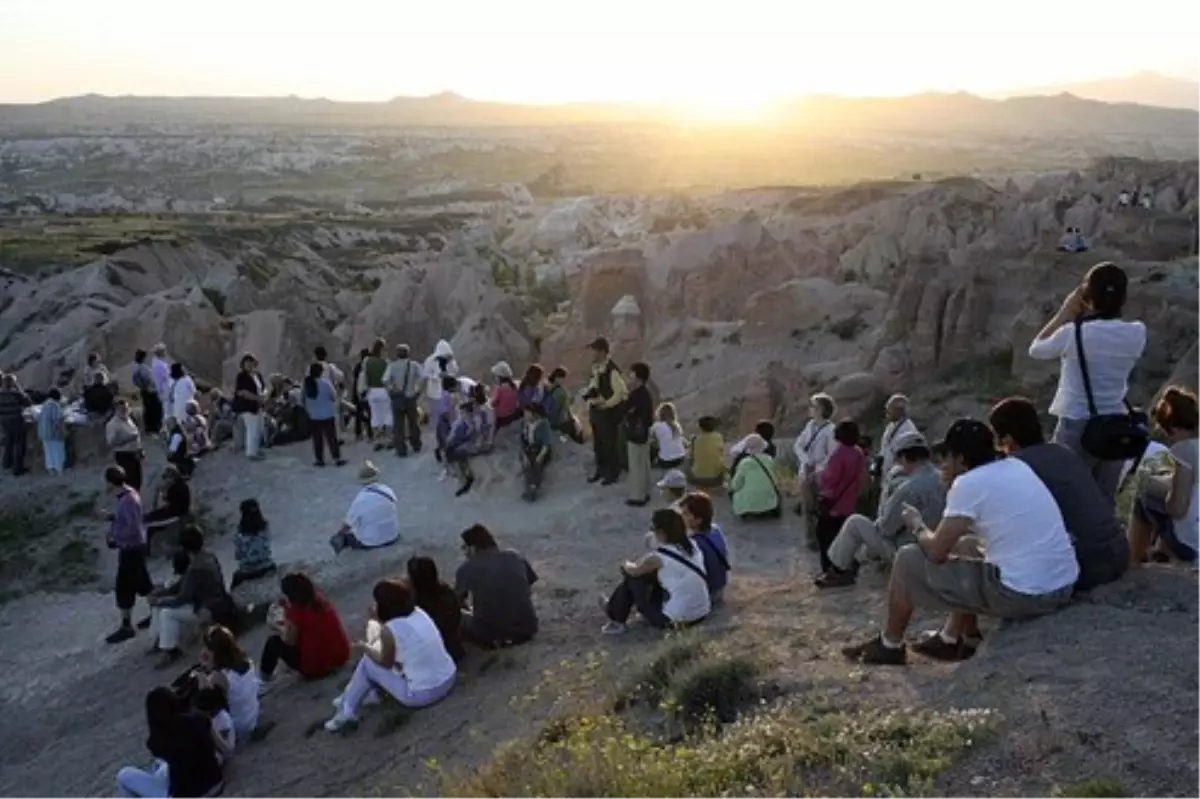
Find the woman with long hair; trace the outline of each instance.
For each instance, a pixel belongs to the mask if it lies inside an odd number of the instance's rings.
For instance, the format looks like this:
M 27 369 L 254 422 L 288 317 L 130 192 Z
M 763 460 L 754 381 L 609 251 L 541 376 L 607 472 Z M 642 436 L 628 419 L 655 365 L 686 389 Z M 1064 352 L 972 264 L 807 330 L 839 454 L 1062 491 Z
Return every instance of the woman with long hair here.
M 336 609 L 324 596 L 308 576 L 302 572 L 292 572 L 285 575 L 280 582 L 281 598 L 277 601 L 278 613 L 269 615 L 268 622 L 273 632 L 264 645 L 260 660 L 260 682 L 265 690 L 270 685 L 280 661 L 306 679 L 320 679 L 342 668 L 350 658 L 350 642 Z
M 678 468 L 684 463 L 687 453 L 687 443 L 681 426 L 677 420 L 677 412 L 673 403 L 665 402 L 659 405 L 656 412 L 656 421 L 651 425 L 650 430 L 654 460 L 659 467 L 668 470 Z
M 158 687 L 148 693 L 144 702 L 149 734 L 146 746 L 157 762 L 151 771 L 126 766 L 117 773 L 117 797 L 206 797 L 219 795 L 223 787 L 223 777 L 211 720 L 201 712 L 188 709 L 188 704 L 169 687 Z
M 248 735 L 257 725 L 259 713 L 259 679 L 252 662 L 242 649 L 229 629 L 220 625 L 211 625 L 203 634 L 203 650 L 201 654 L 201 665 L 207 672 L 202 687 L 215 688 L 223 691 L 229 713 L 233 720 L 235 732 L 238 737 Z
M 324 447 L 327 443 L 336 466 L 342 466 L 346 462 L 342 459 L 338 440 L 336 418 L 339 402 L 336 390 L 331 381 L 323 376 L 326 367 L 319 362 L 313 362 L 303 382 L 302 396 L 304 409 L 308 416 L 310 433 L 314 452 L 314 465 L 320 467 L 325 466 Z
M 448 652 L 457 663 L 465 654 L 461 637 L 462 603 L 451 587 L 441 580 L 434 559 L 424 556 L 414 556 L 407 561 L 407 579 L 415 594 L 417 606 L 425 611 L 434 622 L 438 629 Z

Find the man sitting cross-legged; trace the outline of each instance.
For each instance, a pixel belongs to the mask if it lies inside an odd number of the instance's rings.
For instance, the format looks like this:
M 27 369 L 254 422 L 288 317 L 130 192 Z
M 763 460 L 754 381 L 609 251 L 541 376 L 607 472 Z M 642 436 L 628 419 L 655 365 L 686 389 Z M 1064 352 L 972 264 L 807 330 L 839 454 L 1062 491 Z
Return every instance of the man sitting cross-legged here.
M 930 451 L 924 436 L 914 430 L 897 436 L 892 446 L 897 474 L 892 479 L 893 487 L 884 495 L 876 521 L 857 514 L 849 517 L 828 549 L 828 556 L 833 566 L 815 580 L 818 588 L 846 587 L 855 583 L 858 566 L 857 557 L 861 549 L 867 556 L 891 563 L 899 547 L 914 540 L 901 516 L 905 505 L 914 507 L 924 519 L 936 527 L 940 523 L 945 505 L 946 493 L 937 469 L 930 463 Z
M 940 457 L 943 481 L 949 485 L 944 517 L 932 533 L 914 509 L 906 507 L 902 514 L 907 525 L 917 531 L 917 543 L 903 546 L 896 555 L 889 583 L 885 631 L 865 643 L 842 649 L 851 660 L 874 664 L 904 665 L 906 658 L 904 634 L 916 607 L 935 608 L 951 612 L 943 628 L 914 646 L 916 652 L 939 659 L 956 660 L 971 656 L 964 639 L 978 639 L 977 613 L 1007 619 L 1034 617 L 1055 611 L 1069 602 L 1079 570 L 1064 522 L 1052 495 L 1033 471 L 1018 458 L 997 458 L 993 431 L 979 420 L 959 419 L 933 451 Z M 979 543 L 964 538 L 969 532 L 980 538 Z

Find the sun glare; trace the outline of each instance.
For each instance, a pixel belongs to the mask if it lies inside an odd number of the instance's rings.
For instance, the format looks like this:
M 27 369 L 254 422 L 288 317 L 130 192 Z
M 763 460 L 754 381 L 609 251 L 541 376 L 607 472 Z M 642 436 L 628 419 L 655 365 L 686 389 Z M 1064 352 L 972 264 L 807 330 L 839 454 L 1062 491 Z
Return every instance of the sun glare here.
M 743 93 L 711 93 L 701 97 L 695 97 L 681 100 L 671 105 L 676 114 L 686 121 L 706 123 L 725 124 L 754 123 L 766 120 L 770 113 L 772 103 L 775 98 L 771 98 Z

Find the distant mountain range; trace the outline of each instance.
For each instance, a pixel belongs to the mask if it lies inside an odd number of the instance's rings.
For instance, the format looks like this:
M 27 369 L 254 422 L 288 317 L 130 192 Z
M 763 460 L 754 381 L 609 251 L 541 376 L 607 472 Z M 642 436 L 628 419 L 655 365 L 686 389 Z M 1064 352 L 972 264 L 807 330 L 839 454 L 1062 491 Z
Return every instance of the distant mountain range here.
M 1128 103 L 1195 110 L 1200 109 L 1200 82 L 1167 76 L 1154 72 L 1143 72 L 1130 76 L 1023 89 L 1017 92 L 1010 92 L 1007 96 L 1050 95 L 1068 93 L 1081 98 L 1113 103 Z
M 192 126 L 284 126 L 328 128 L 399 127 L 524 127 L 677 122 L 676 118 L 658 107 L 584 103 L 547 106 L 518 105 L 472 100 L 451 92 L 427 97 L 399 97 L 387 102 L 347 102 L 291 97 L 269 98 L 82 96 L 26 105 L 0 105 L 0 130 L 56 132 L 75 129 L 178 124 Z M 1066 94 L 1015 97 L 997 100 L 960 93 L 915 95 L 897 98 L 856 98 L 837 96 L 813 96 L 778 104 L 771 124 L 823 133 L 969 133 L 1043 136 L 1067 133 L 1183 137 L 1196 137 L 1200 118 L 1195 110 L 1102 102 Z

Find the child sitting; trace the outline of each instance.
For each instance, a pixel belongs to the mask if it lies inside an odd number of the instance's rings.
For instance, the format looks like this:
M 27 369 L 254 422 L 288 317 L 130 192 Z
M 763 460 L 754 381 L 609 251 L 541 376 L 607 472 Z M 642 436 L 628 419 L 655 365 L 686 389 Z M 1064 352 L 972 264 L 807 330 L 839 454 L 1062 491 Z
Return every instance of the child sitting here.
M 277 566 L 273 561 L 267 521 L 263 515 L 256 499 L 245 499 L 240 506 L 241 517 L 234 535 L 235 556 L 237 568 L 232 578 L 231 589 L 246 581 L 256 579 L 276 572 Z

